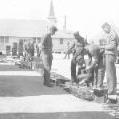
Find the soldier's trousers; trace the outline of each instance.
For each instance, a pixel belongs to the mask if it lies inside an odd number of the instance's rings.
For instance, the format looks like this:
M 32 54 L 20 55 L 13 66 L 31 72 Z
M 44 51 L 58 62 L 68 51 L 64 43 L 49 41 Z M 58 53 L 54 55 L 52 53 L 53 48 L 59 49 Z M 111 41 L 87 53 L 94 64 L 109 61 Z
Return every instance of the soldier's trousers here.
M 100 60 L 98 66 L 96 67 L 94 67 L 94 81 L 93 86 L 96 88 L 101 88 L 103 86 L 103 82 L 105 74 L 105 69 L 103 60 L 104 59 Z
M 117 83 L 116 70 L 115 63 L 116 57 L 113 55 L 105 55 L 105 62 L 106 74 L 107 80 L 108 94 L 111 95 L 117 94 L 116 93 Z
M 53 56 L 52 55 L 52 50 L 48 49 L 44 49 L 46 50 L 42 50 L 41 56 L 42 54 L 42 59 L 44 67 L 44 83 L 45 83 L 49 84 L 50 82 L 50 71 L 51 69 Z
M 76 82 L 77 84 L 76 73 L 76 60 L 73 58 L 72 57 L 71 64 L 71 80 L 72 82 Z

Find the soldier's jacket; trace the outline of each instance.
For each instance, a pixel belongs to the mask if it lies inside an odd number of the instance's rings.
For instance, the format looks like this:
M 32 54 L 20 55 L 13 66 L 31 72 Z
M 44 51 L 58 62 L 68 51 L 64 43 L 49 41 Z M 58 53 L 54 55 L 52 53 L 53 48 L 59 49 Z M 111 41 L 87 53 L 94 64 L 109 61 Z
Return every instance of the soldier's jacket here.
M 42 38 L 41 45 L 42 50 L 47 49 L 52 49 L 52 41 L 51 34 L 47 34 Z
M 91 64 L 90 64 L 89 68 L 93 68 L 95 66 L 102 60 L 103 60 L 103 52 L 100 52 L 100 50 L 99 46 L 95 45 L 96 44 L 92 44 L 90 45 L 86 48 L 90 61 Z
M 70 51 L 71 49 L 73 53 L 73 57 L 75 57 L 75 59 L 78 55 L 82 55 L 83 53 L 83 51 L 85 44 L 84 40 L 81 36 L 78 41 L 75 41 L 69 49 Z
M 107 54 L 116 55 L 117 53 L 118 37 L 118 36 L 116 32 L 115 31 L 111 31 L 107 37 L 107 41 L 105 47 L 105 54 Z

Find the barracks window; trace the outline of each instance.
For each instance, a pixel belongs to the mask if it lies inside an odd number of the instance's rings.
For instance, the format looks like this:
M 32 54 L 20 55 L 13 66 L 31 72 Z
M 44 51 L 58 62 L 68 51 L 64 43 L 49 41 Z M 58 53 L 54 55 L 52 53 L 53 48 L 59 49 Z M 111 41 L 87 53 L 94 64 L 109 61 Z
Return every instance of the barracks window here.
M 60 38 L 60 44 L 63 44 L 63 38 Z

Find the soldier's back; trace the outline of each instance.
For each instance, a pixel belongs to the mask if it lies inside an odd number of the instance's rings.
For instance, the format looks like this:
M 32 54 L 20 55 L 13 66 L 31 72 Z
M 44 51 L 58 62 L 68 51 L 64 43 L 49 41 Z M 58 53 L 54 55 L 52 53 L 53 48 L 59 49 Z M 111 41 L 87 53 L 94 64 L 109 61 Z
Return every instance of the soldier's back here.
M 89 44 L 88 50 L 92 57 L 98 57 L 100 52 L 100 49 L 98 45 L 92 44 L 90 46 Z

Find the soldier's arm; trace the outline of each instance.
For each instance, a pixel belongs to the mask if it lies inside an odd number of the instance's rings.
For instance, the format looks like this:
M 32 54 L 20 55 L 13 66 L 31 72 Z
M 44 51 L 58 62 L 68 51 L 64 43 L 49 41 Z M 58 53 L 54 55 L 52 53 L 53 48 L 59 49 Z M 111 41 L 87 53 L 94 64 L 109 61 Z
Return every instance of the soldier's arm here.
M 83 47 L 85 47 L 86 43 L 85 44 L 85 40 L 86 39 L 82 38 L 83 42 Z
M 44 47 L 44 44 L 47 39 L 47 35 L 45 35 L 41 40 L 41 49 L 45 48 Z
M 69 48 L 69 50 L 71 50 L 75 47 L 75 43 L 73 43 Z
M 117 43 L 115 38 L 116 36 L 115 32 L 114 34 L 113 32 L 110 37 L 110 44 L 106 45 L 105 48 L 107 50 L 113 50 L 116 46 L 117 44 L 115 43 Z
M 90 69 L 97 65 L 98 61 L 98 58 L 92 58 L 92 62 L 90 66 L 87 68 Z
M 97 65 L 98 61 L 99 61 L 97 57 L 93 57 L 91 54 L 87 54 L 89 55 L 89 60 L 91 60 L 90 66 L 89 64 L 86 68 L 86 70 L 90 70 L 91 69 L 95 66 Z
M 75 43 L 73 43 L 69 48 L 67 52 L 66 53 L 70 52 L 71 51 L 75 48 Z

